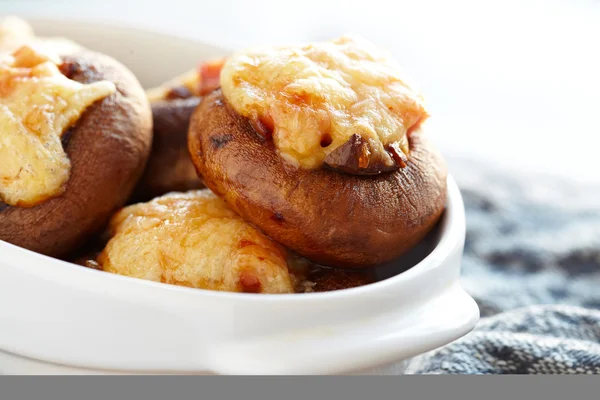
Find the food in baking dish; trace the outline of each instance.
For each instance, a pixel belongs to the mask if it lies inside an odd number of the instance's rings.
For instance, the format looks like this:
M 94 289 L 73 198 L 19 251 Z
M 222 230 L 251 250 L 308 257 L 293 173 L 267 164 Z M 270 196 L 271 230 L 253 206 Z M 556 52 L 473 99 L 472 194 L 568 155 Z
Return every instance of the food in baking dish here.
M 37 38 L 27 23 L 17 18 L 0 19 L 0 239 L 95 269 L 136 278 L 202 289 L 247 293 L 304 293 L 344 289 L 374 282 L 388 263 L 415 246 L 434 226 L 444 210 L 447 172 L 443 159 L 426 137 L 428 113 L 423 98 L 391 55 L 360 38 L 347 36 L 321 43 L 249 50 L 207 62 L 145 93 L 133 75 L 117 61 L 63 38 Z

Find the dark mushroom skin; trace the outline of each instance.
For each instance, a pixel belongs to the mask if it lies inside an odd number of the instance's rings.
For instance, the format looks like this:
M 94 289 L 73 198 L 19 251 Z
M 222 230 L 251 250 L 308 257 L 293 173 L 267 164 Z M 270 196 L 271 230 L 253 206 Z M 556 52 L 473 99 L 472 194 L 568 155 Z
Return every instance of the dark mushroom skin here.
M 61 72 L 73 80 L 84 83 L 106 80 L 113 82 L 118 89 L 115 93 L 93 104 L 85 110 L 78 120 L 63 137 L 63 143 L 72 166 L 65 193 L 31 208 L 0 206 L 0 239 L 24 248 L 55 257 L 64 256 L 85 243 L 90 236 L 101 230 L 114 212 L 125 204 L 144 168 L 150 150 L 152 138 L 152 124 L 150 107 L 144 91 L 134 75 L 124 66 L 108 56 L 85 50 L 81 50 L 62 57 Z
M 187 147 L 187 136 L 191 114 L 200 102 L 200 97 L 191 96 L 186 98 L 181 97 L 157 101 L 151 103 L 153 119 L 153 143 L 151 153 L 144 173 L 138 184 L 130 202 L 144 202 L 172 191 L 185 191 L 203 188 L 204 186 L 199 178 L 191 161 Z
M 347 289 L 366 285 L 375 282 L 375 277 L 371 269 L 359 270 L 337 269 L 318 267 L 314 267 L 308 272 L 307 277 L 300 285 L 304 292 L 323 292 Z
M 313 271 L 309 279 L 313 280 L 315 284 L 311 289 L 315 292 L 322 292 L 340 290 L 363 286 L 374 282 L 375 278 L 366 272 L 355 272 L 347 270 L 340 270 L 338 269 L 329 271 L 322 268 L 317 270 Z
M 371 176 L 347 174 L 328 168 L 304 170 L 288 164 L 278 156 L 273 142 L 256 132 L 249 121 L 235 112 L 220 91 L 216 90 L 205 97 L 192 116 L 188 141 L 191 158 L 206 186 L 226 200 L 230 207 L 273 239 L 302 256 L 318 264 L 343 268 L 362 268 L 375 266 L 395 259 L 414 246 L 433 228 L 443 212 L 445 204 L 447 171 L 443 159 L 426 138 L 422 128 L 411 131 L 409 138 L 410 153 L 403 168 Z

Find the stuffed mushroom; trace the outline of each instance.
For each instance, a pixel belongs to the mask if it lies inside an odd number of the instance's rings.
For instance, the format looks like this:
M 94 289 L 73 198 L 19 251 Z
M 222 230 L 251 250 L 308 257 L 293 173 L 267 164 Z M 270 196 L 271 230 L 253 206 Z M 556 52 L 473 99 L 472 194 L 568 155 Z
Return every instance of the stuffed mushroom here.
M 149 105 L 144 92 L 134 75 L 122 65 L 110 57 L 74 46 L 56 47 L 33 43 L 22 47 L 0 59 L 0 193 L 0 239 L 43 254 L 60 257 L 74 250 L 105 225 L 112 214 L 126 202 L 144 168 L 151 144 L 151 118 Z
M 344 37 L 332 41 L 303 46 L 256 49 L 232 55 L 224 64 L 220 77 L 221 88 L 206 96 L 193 114 L 189 134 L 189 150 L 195 166 L 207 187 L 226 200 L 231 208 L 278 243 L 319 264 L 344 268 L 372 267 L 397 258 L 418 243 L 435 225 L 444 210 L 446 191 L 446 169 L 443 159 L 426 137 L 425 121 L 428 116 L 423 99 L 391 56 L 360 38 Z

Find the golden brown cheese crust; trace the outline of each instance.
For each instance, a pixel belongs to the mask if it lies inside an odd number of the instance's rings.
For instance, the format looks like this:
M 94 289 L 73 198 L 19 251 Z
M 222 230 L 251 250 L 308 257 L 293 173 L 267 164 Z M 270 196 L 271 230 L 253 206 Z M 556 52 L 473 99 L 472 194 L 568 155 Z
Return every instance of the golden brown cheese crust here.
M 146 203 L 141 203 L 127 207 L 113 217 L 109 228 L 111 239 L 97 260 L 105 271 L 142 279 L 204 289 L 235 292 L 268 293 L 293 293 L 294 289 L 287 265 L 287 252 L 237 215 L 220 199 L 208 190 L 169 194 Z
M 360 38 L 343 37 L 332 41 L 303 46 L 256 49 L 233 55 L 225 62 L 221 75 L 221 86 L 224 96 L 236 112 L 263 127 L 271 134 L 278 154 L 290 164 L 306 169 L 320 168 L 324 163 L 334 167 L 345 167 L 348 173 L 353 168 L 342 154 L 333 154 L 354 137 L 360 138 L 363 143 L 361 155 L 357 157 L 356 172 L 375 173 L 399 168 L 397 157 L 404 158 L 408 153 L 407 132 L 423 121 L 427 116 L 421 96 L 408 84 L 406 76 L 392 57 Z
M 72 165 L 71 172 L 64 194 L 32 208 L 25 208 L 0 206 L 0 239 L 37 252 L 54 256 L 62 256 L 75 249 L 87 240 L 91 234 L 100 230 L 114 212 L 125 203 L 143 170 L 151 146 L 151 117 L 150 108 L 144 92 L 134 75 L 121 64 L 107 56 L 84 50 L 63 56 L 61 69 L 65 75 L 80 83 L 89 83 L 107 80 L 115 84 L 117 92 L 95 103 L 85 111 L 67 135 L 65 148 Z
M 203 99 L 192 116 L 189 138 L 190 155 L 205 184 L 228 203 L 242 217 L 265 232 L 269 237 L 305 257 L 320 264 L 345 268 L 373 266 L 395 259 L 420 241 L 434 226 L 444 209 L 446 192 L 446 167 L 440 155 L 426 139 L 423 131 L 417 130 L 409 135 L 410 154 L 405 167 L 397 171 L 370 177 L 344 174 L 324 169 L 306 170 L 290 167 L 280 159 L 272 142 L 261 138 L 251 126 L 247 119 L 236 113 L 218 90 Z
M 83 84 L 70 80 L 59 71 L 58 65 L 61 61 L 59 57 L 30 46 L 24 46 L 0 61 L 0 160 L 0 200 L 10 205 L 31 207 L 63 193 L 70 173 L 71 165 L 62 145 L 61 139 L 67 128 L 74 124 L 86 108 L 95 102 L 115 92 L 116 88 L 112 82 L 100 81 L 89 84 Z

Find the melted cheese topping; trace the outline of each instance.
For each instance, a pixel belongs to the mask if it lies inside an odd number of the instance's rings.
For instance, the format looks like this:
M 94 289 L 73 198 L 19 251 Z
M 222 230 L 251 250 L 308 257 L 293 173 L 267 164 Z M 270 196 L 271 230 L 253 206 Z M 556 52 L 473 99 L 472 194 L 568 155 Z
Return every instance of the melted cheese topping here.
M 387 54 L 360 38 L 342 37 L 329 42 L 313 44 L 300 47 L 283 47 L 252 50 L 234 55 L 226 61 L 221 74 L 221 85 L 225 98 L 239 114 L 262 123 L 273 129 L 273 139 L 280 156 L 292 163 L 303 168 L 319 168 L 328 154 L 350 140 L 353 134 L 357 134 L 370 144 L 371 152 L 378 152 L 389 166 L 393 161 L 386 151 L 386 146 L 396 144 L 408 155 L 407 131 L 427 117 L 422 97 L 412 89 L 397 63 Z
M 200 64 L 197 69 L 190 70 L 166 82 L 159 86 L 147 90 L 146 95 L 151 103 L 181 97 L 203 96 L 220 87 L 220 72 L 225 59 L 223 57 L 206 61 Z
M 75 123 L 87 107 L 93 103 L 115 92 L 116 88 L 113 83 L 106 81 L 84 84 L 73 81 L 62 75 L 58 68 L 60 61 L 56 56 L 25 45 L 11 55 L 0 60 L 0 161 L 0 200 L 10 205 L 19 206 L 33 206 L 63 193 L 70 174 L 70 162 L 62 146 L 61 138 L 66 129 Z
M 207 189 L 185 193 L 172 193 L 155 199 L 150 202 L 129 206 L 115 215 L 110 224 L 111 238 L 98 260 L 105 271 L 142 279 L 204 289 L 238 292 L 275 293 L 294 293 L 292 277 L 288 271 L 286 251 L 236 214 L 219 198 Z

